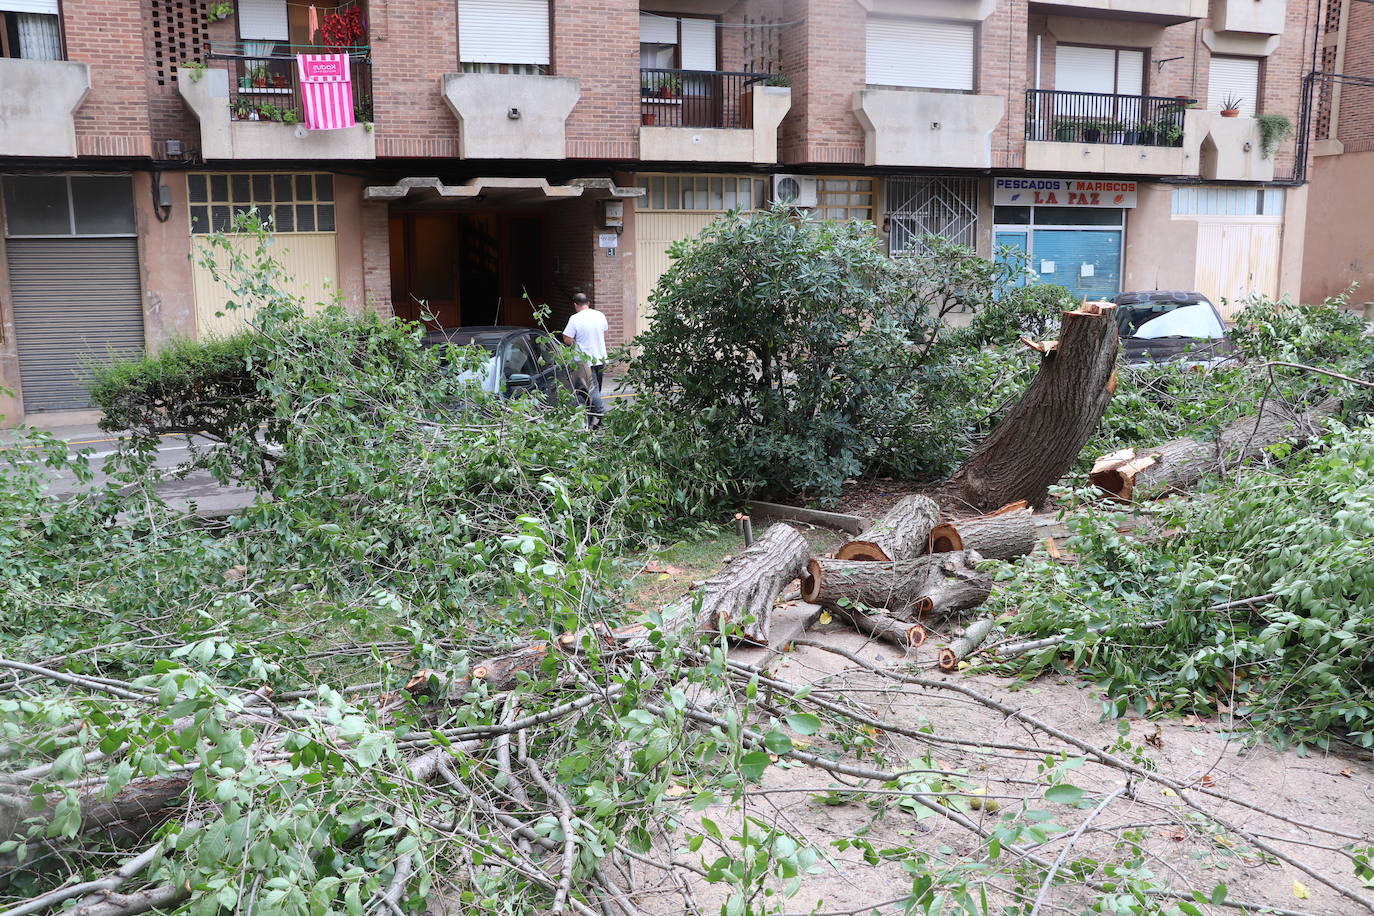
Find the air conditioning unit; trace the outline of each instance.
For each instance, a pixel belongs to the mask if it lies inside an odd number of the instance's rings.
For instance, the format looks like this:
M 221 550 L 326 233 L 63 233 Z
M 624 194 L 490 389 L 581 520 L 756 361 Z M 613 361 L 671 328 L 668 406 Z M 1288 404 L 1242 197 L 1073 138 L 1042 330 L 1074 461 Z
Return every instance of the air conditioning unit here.
M 772 200 L 796 207 L 816 207 L 818 200 L 817 189 L 819 180 L 815 177 L 785 174 L 774 174 L 772 181 Z

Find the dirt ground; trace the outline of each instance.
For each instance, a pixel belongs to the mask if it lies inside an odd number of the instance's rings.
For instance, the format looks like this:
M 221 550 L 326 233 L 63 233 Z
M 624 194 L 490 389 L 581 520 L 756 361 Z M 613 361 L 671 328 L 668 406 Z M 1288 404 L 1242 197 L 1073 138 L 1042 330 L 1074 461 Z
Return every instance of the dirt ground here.
M 876 718 L 946 737 L 1029 748 L 989 750 L 899 737 L 880 746 L 888 770 L 931 766 L 920 760 L 929 752 L 936 767 L 964 772 L 974 787 L 999 803 L 995 815 L 984 800 L 969 816 L 986 826 L 1025 811 L 1049 812 L 1064 829 L 1033 850 L 1047 860 L 1058 856 L 1078 826 L 1086 824 L 1066 860 L 1092 857 L 1103 862 L 1128 862 L 1137 843 L 1146 869 L 1175 889 L 1211 890 L 1225 883 L 1229 900 L 1252 903 L 1254 908 L 1201 907 L 1204 912 L 1293 912 L 1336 916 L 1366 912 L 1364 908 L 1188 808 L 1178 794 L 1153 783 L 1133 783 L 1119 770 L 1090 762 L 1064 773 L 1065 780 L 1087 792 L 1077 807 L 1045 801 L 1042 768 L 1066 747 L 995 711 L 950 693 L 900 685 L 820 649 L 799 646 L 777 665 L 775 676 L 860 703 Z M 1357 837 L 1374 840 L 1374 764 L 1369 757 L 1303 756 L 1265 746 L 1249 746 L 1222 721 L 1196 719 L 1101 721 L 1098 694 L 1081 683 L 1045 678 L 1016 690 L 1000 676 L 933 673 L 934 649 L 930 644 L 908 656 L 833 624 L 815 629 L 807 636 L 853 652 L 882 668 L 956 679 L 1080 738 L 1186 785 L 1225 793 L 1240 804 L 1192 792 L 1211 813 L 1349 888 L 1361 889 L 1348 863 L 1334 851 Z M 839 851 L 835 842 L 861 835 L 876 849 L 913 847 L 946 862 L 985 860 L 982 842 L 968 831 L 937 816 L 918 817 L 895 795 L 865 795 L 858 780 L 847 786 L 833 775 L 801 765 L 770 768 L 748 799 L 747 814 L 809 839 L 824 859 L 785 907 L 787 914 L 896 914 L 912 883 L 900 859 L 870 867 L 856 850 Z M 680 891 L 653 876 L 640 875 L 635 902 L 651 914 L 717 913 L 729 890 L 686 873 L 697 908 L 684 904 Z M 1083 913 L 1100 894 L 1079 882 L 1067 882 L 1050 889 L 1042 913 Z M 728 836 L 740 828 L 740 815 L 720 806 L 704 810 Z M 1037 885 L 1019 891 L 1004 879 L 995 897 L 1035 896 Z M 838 759 L 855 759 L 817 737 L 809 751 L 831 750 Z M 687 861 L 708 861 L 720 853 L 706 846 L 698 854 L 680 852 Z M 1094 814 L 1101 800 L 1119 790 L 1118 795 Z M 1266 809 L 1269 815 L 1244 807 L 1244 802 Z

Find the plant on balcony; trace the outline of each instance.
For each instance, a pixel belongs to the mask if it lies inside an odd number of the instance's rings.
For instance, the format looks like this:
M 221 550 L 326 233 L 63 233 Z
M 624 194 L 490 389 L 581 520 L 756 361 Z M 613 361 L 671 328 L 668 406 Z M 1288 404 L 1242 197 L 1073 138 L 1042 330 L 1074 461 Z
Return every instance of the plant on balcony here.
M 1062 117 L 1055 120 L 1053 127 L 1055 140 L 1059 142 L 1073 142 L 1077 139 L 1079 128 L 1079 124 L 1076 120 L 1066 117 Z
M 301 115 L 294 109 L 284 109 L 279 120 L 283 123 L 290 125 L 299 123 L 301 119 Z
M 646 80 L 642 80 L 641 85 L 641 97 L 650 97 L 657 94 L 656 88 L 652 81 Z
M 258 88 L 263 88 L 267 86 L 270 76 L 270 72 L 267 64 L 256 64 L 249 68 L 248 75 L 252 82 L 253 87 Z
M 769 76 L 765 83 L 766 86 L 777 87 L 790 87 L 790 79 L 787 74 L 781 73 L 777 73 Z
M 675 75 L 670 74 L 663 77 L 659 87 L 659 95 L 664 98 L 672 98 L 677 97 L 681 89 L 681 80 Z
M 272 77 L 273 86 L 276 88 L 288 88 L 289 83 L 287 75 L 284 73 L 275 73 Z
M 1164 145 L 1172 147 L 1181 146 L 1184 132 L 1182 126 L 1176 122 L 1169 122 L 1161 126 L 1161 137 L 1164 141 Z
M 250 120 L 250 113 L 253 109 L 246 100 L 240 99 L 233 104 L 232 112 L 235 120 Z
M 206 10 L 206 21 L 210 23 L 221 21 L 228 18 L 234 14 L 234 6 L 232 2 L 216 2 L 209 5 Z
M 355 120 L 369 125 L 374 121 L 373 110 L 373 98 L 369 95 L 360 95 L 355 102 Z
M 1256 116 L 1261 136 L 1261 156 L 1266 159 L 1270 158 L 1280 144 L 1293 133 L 1293 124 L 1289 118 L 1281 114 L 1260 114 Z
M 179 69 L 186 71 L 189 77 L 192 82 L 199 82 L 204 76 L 207 66 L 204 62 L 196 61 L 182 61 L 179 65 Z
M 1090 143 L 1096 143 L 1101 142 L 1105 124 L 1110 123 L 1095 119 L 1081 121 L 1081 138 L 1083 142 Z
M 320 30 L 325 44 L 330 50 L 342 52 L 361 45 L 366 33 L 366 26 L 359 8 L 355 6 L 336 12 L 323 17 L 320 24 Z
M 1239 97 L 1232 95 L 1227 95 L 1222 103 L 1221 112 L 1221 116 L 1231 118 L 1239 117 L 1241 104 L 1243 100 Z

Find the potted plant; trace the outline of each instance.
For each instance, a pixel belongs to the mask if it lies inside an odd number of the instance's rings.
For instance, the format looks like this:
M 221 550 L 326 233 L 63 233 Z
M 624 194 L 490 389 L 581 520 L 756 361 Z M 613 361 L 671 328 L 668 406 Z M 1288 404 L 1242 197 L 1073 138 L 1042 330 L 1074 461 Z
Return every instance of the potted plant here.
M 1082 122 L 1081 135 L 1082 141 L 1088 143 L 1097 143 L 1101 141 L 1103 131 L 1105 122 L 1101 120 L 1088 120 Z
M 790 87 L 790 79 L 787 74 L 783 73 L 771 74 L 765 82 L 765 86 L 776 87 Z
M 269 71 L 266 64 L 256 64 L 249 69 L 249 74 L 251 78 L 253 87 L 258 88 L 266 88 L 269 77 Z
M 1233 95 L 1227 95 L 1223 101 L 1220 113 L 1222 117 L 1233 118 L 1239 117 L 1242 99 Z
M 249 120 L 251 107 L 247 101 L 240 99 L 234 103 L 233 110 L 233 115 L 236 120 Z
M 1144 121 L 1139 124 L 1138 143 L 1141 145 L 1152 146 L 1157 144 L 1157 140 L 1161 134 L 1160 127 L 1157 122 L 1148 121 Z
M 238 76 L 238 88 L 241 90 L 247 90 L 252 88 L 252 77 L 246 74 Z
M 654 97 L 657 93 L 655 87 L 651 81 L 647 80 L 642 80 L 641 85 L 641 97 Z
M 206 10 L 206 21 L 212 23 L 226 19 L 233 15 L 234 11 L 234 7 L 233 2 L 217 2 L 209 4 Z
M 642 120 L 642 126 L 654 126 L 656 122 L 656 113 L 646 111 L 641 114 Z
M 286 109 L 281 114 L 280 121 L 285 124 L 292 125 L 299 123 L 301 119 L 300 114 L 294 109 Z
M 1055 140 L 1059 142 L 1073 142 L 1077 139 L 1078 131 L 1078 125 L 1072 118 L 1062 117 L 1055 120 L 1053 129 Z
M 288 76 L 284 73 L 276 73 L 272 76 L 274 88 L 288 88 Z
M 668 74 L 663 79 L 659 88 L 659 95 L 664 98 L 675 98 L 681 90 L 681 81 L 676 75 Z
M 1293 124 L 1289 118 L 1281 114 L 1260 114 L 1256 116 L 1261 136 L 1261 157 L 1267 159 L 1274 153 L 1280 143 L 1293 133 Z
M 1170 122 L 1162 126 L 1161 131 L 1161 138 L 1166 146 L 1173 147 L 1177 147 L 1182 145 L 1183 129 L 1181 125 L 1175 122 Z

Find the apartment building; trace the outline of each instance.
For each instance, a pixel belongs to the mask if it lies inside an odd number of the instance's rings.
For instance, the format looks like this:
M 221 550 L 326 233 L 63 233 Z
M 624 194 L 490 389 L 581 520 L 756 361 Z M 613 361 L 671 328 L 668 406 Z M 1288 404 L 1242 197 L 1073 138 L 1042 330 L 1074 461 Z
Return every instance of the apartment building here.
M 1355 286 L 1351 303 L 1374 301 L 1374 246 L 1370 240 L 1370 214 L 1374 209 L 1374 4 L 1349 0 L 1326 0 L 1319 42 L 1317 72 L 1309 80 L 1314 86 L 1312 161 L 1302 291 L 1302 302 L 1317 302 L 1344 294 Z
M 0 388 L 5 421 L 59 422 L 88 407 L 80 376 L 91 360 L 155 349 L 169 339 L 227 333 L 244 322 L 198 255 L 204 238 L 253 208 L 273 218 L 277 249 L 300 295 L 443 325 L 532 322 L 536 305 L 548 305 L 557 326 L 576 290 L 591 294 L 620 341 L 641 329 L 670 246 L 726 211 L 786 200 L 822 219 L 867 219 L 893 253 L 915 250 L 930 233 L 956 239 L 992 258 L 1003 245 L 1025 250 L 1034 274 L 1094 298 L 1133 288 L 1198 288 L 1220 298 L 1301 288 L 1308 146 L 1301 136 L 1272 144 L 1274 115 L 1299 120 L 1302 84 L 1321 36 L 1321 0 L 510 0 L 0 0 Z

